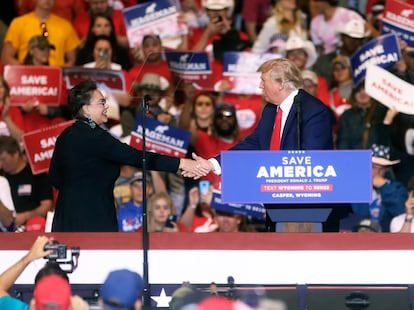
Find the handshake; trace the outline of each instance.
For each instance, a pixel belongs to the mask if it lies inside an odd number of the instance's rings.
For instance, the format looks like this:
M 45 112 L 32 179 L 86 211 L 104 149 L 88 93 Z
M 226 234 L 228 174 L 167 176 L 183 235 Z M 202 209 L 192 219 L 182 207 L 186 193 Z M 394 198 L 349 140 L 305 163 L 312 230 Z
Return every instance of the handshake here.
M 192 153 L 193 160 L 191 159 L 187 159 L 183 158 L 180 160 L 180 164 L 179 168 L 182 176 L 191 178 L 198 179 L 206 175 L 211 172 L 214 172 L 214 166 L 210 161 L 203 158 L 199 156 L 194 153 Z

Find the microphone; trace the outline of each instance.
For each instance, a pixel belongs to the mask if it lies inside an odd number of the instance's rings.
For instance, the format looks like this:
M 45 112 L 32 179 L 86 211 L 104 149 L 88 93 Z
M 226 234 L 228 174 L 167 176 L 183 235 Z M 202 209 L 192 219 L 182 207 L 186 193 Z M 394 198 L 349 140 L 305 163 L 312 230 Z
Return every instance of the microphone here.
M 142 110 L 144 114 L 145 114 L 149 112 L 149 103 L 152 99 L 150 95 L 146 94 L 147 95 L 144 95 L 142 102 Z
M 227 282 L 229 287 L 227 294 L 227 297 L 231 299 L 237 299 L 237 296 L 235 288 L 235 281 L 233 277 L 232 276 L 228 276 L 227 278 Z
M 298 150 L 302 150 L 301 133 L 301 119 L 302 121 L 301 112 L 301 99 L 298 93 L 294 98 L 294 102 L 293 103 L 296 107 L 296 111 L 297 129 L 297 142 Z

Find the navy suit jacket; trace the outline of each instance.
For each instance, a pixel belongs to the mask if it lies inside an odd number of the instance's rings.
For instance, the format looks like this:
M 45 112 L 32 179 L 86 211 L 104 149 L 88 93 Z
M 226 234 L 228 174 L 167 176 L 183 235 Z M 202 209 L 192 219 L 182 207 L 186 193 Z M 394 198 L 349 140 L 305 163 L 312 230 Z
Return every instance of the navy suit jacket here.
M 298 133 L 297 104 L 300 104 L 300 117 L 301 121 L 300 132 L 301 150 L 322 150 L 333 149 L 333 142 L 331 118 L 331 114 L 328 107 L 319 100 L 309 94 L 305 90 L 300 89 L 291 108 L 284 127 L 281 139 L 280 150 L 299 150 L 298 137 Z M 268 102 L 262 112 L 261 118 L 254 132 L 232 148 L 230 150 L 269 150 L 276 114 L 277 106 Z

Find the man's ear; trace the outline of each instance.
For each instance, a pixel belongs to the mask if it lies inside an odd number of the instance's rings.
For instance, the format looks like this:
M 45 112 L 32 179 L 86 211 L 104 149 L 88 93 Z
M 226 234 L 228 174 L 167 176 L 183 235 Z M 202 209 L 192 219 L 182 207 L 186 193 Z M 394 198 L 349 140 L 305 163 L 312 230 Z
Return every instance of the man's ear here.
M 29 306 L 29 310 L 36 310 L 36 307 L 34 298 L 33 297 L 30 301 Z
M 141 310 L 142 308 L 142 301 L 143 300 L 139 299 L 135 302 L 134 306 L 134 310 Z

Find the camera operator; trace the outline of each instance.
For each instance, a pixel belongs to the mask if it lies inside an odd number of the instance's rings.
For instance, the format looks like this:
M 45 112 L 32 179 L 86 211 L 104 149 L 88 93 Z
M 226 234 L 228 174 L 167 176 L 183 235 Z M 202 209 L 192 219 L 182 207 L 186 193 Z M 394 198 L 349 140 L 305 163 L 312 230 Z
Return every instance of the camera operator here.
M 21 310 L 29 309 L 28 305 L 19 299 L 11 297 L 8 292 L 18 278 L 30 263 L 40 258 L 44 258 L 52 254 L 53 250 L 45 250 L 45 246 L 48 244 L 52 244 L 51 240 L 45 236 L 38 236 L 29 251 L 13 265 L 0 274 L 0 309 L 23 309 Z M 67 281 L 69 280 L 66 274 L 59 266 L 59 265 L 53 262 L 48 262 L 45 266 L 38 271 L 35 279 L 35 283 L 47 275 L 55 274 L 63 278 Z M 84 310 L 89 309 L 88 304 L 78 296 L 73 296 L 71 299 L 71 310 Z

